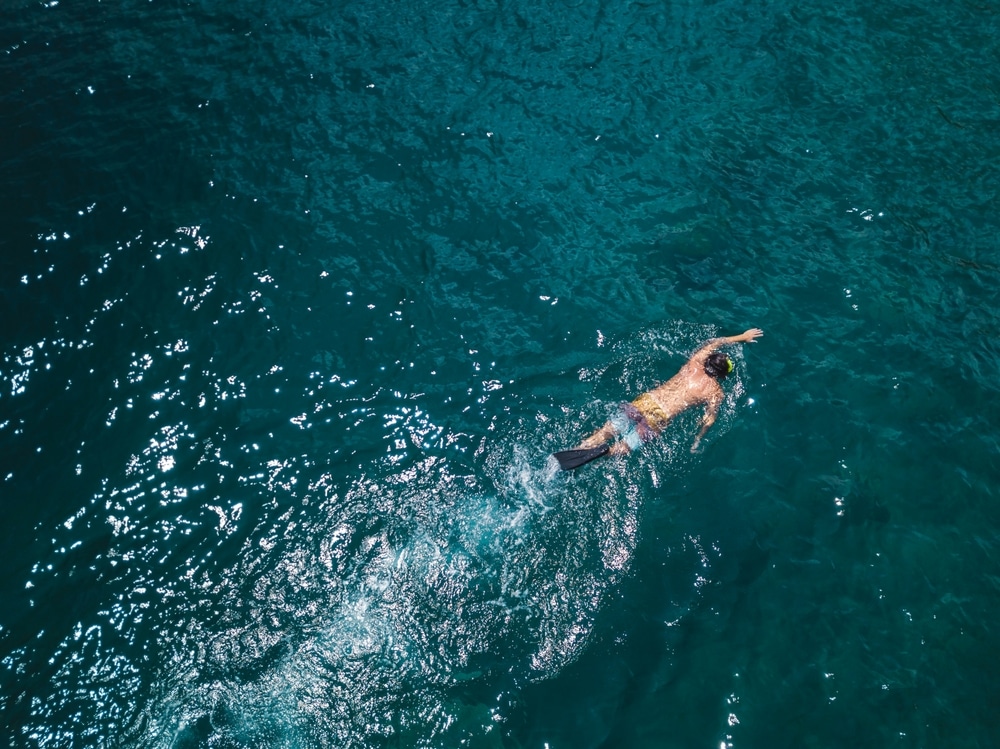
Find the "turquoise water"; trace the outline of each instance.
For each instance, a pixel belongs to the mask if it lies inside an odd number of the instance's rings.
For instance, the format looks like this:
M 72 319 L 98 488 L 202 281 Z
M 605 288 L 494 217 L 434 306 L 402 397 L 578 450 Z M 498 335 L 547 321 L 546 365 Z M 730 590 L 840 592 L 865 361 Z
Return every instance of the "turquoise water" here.
M 5 571 L 0 587 L 0 695 L 5 744 L 18 747 L 993 747 L 1000 729 L 996 711 L 1000 553 L 998 478 L 1000 17 L 991 3 L 429 3 L 70 2 L 8 2 L 0 26 L 0 213 L 0 493 Z M 546 458 L 598 426 L 613 406 L 671 375 L 702 339 L 762 327 L 761 342 L 731 351 L 737 363 L 721 418 L 698 454 L 689 451 L 694 414 L 638 456 L 556 474 Z

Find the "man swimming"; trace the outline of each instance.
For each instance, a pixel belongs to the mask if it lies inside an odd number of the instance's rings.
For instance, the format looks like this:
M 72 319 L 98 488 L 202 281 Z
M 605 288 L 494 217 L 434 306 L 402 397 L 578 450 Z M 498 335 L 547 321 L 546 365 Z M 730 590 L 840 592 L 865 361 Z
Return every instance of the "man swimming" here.
M 659 435 L 672 419 L 689 408 L 704 404 L 705 411 L 691 450 L 695 451 L 706 433 L 715 421 L 725 395 L 719 383 L 734 369 L 732 359 L 717 351 L 721 346 L 734 343 L 751 343 L 764 334 L 759 328 L 752 328 L 739 335 L 711 339 L 698 349 L 676 375 L 657 387 L 641 395 L 631 402 L 622 404 L 620 412 L 616 414 L 598 430 L 584 440 L 574 449 L 553 453 L 563 470 L 574 469 L 602 455 L 625 455 Z

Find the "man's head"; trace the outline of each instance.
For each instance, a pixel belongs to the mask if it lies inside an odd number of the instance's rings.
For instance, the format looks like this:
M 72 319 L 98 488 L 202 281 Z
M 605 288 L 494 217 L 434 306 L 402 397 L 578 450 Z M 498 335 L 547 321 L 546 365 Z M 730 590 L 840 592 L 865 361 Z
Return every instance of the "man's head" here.
M 709 355 L 705 362 L 705 372 L 710 376 L 720 381 L 732 372 L 734 366 L 732 360 L 724 354 L 716 352 Z

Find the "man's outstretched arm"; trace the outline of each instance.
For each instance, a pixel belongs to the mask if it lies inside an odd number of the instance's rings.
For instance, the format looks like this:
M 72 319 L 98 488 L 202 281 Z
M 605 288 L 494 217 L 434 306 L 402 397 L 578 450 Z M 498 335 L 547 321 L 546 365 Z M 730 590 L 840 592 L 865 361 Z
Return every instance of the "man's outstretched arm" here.
M 763 335 L 763 331 L 758 328 L 752 328 L 738 335 L 714 338 L 710 340 L 698 349 L 698 353 L 705 352 L 710 353 L 724 345 L 734 343 L 751 343 Z
M 694 361 L 698 359 L 703 359 L 724 345 L 735 343 L 751 343 L 763 335 L 763 331 L 758 328 L 752 328 L 739 335 L 714 338 L 702 345 L 692 356 L 690 360 Z

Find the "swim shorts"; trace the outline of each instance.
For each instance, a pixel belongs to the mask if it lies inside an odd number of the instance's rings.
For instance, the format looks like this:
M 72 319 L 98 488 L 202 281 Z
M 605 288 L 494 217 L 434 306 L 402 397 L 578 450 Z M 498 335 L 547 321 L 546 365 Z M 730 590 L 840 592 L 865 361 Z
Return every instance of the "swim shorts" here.
M 610 422 L 620 439 L 633 451 L 642 444 L 651 440 L 657 435 L 658 431 L 652 428 L 641 411 L 632 403 L 622 403 L 620 411 L 611 417 Z

